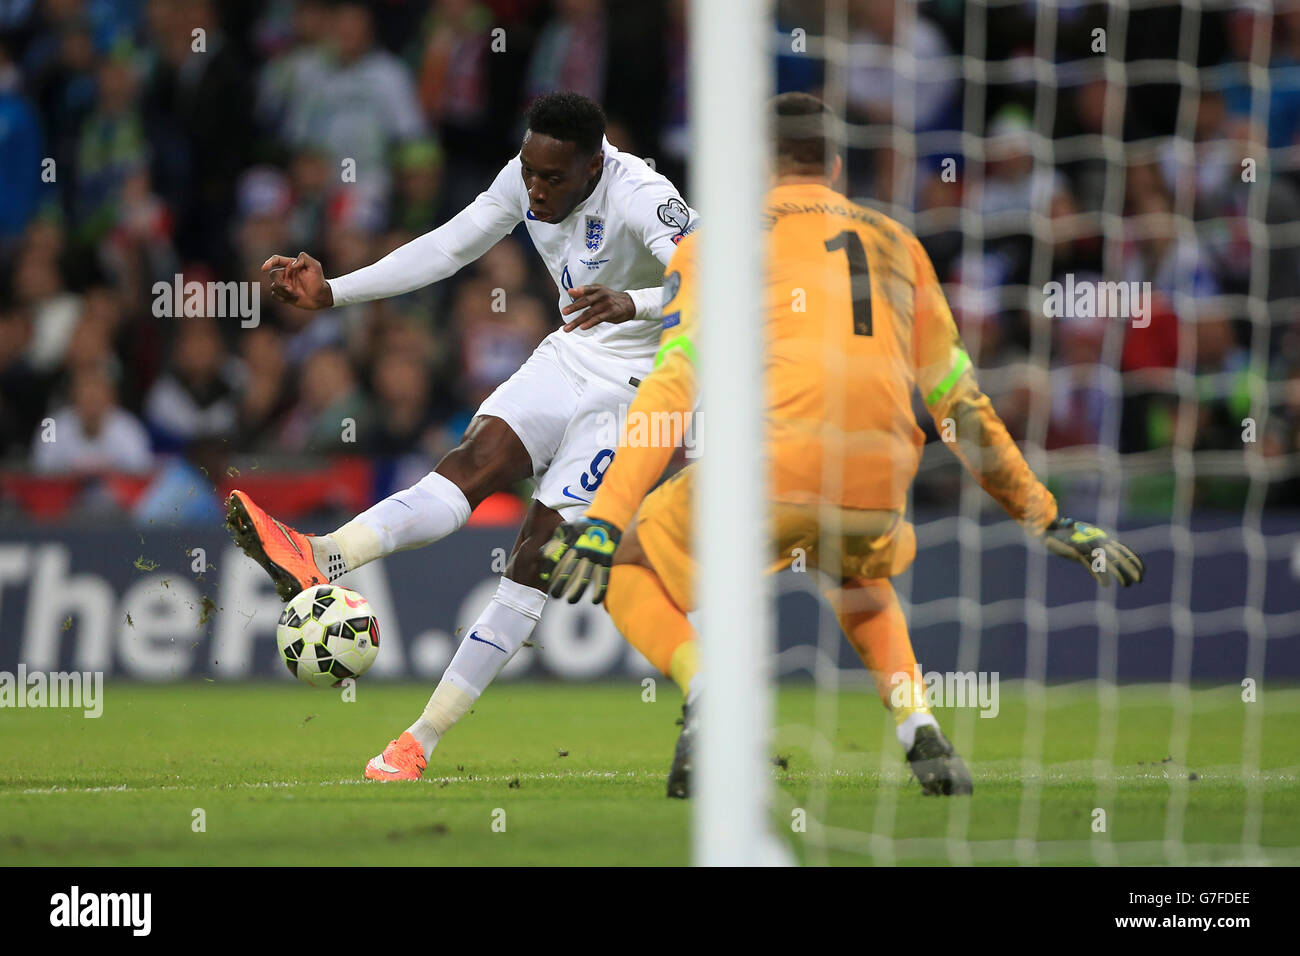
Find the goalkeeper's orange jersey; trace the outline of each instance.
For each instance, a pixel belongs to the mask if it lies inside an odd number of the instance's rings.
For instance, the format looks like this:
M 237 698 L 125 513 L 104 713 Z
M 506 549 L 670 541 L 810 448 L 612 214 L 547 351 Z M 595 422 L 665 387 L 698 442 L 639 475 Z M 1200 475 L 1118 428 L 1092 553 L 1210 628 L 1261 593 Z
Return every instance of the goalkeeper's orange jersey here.
M 779 185 L 768 194 L 764 220 L 768 231 L 766 344 L 767 446 L 773 501 L 800 504 L 834 504 L 843 508 L 903 512 L 924 439 L 913 414 L 912 397 L 917 387 L 938 423 L 951 418 L 952 448 L 1006 511 L 1036 532 L 1056 517 L 1055 501 L 1032 474 L 986 398 L 979 391 L 933 267 L 916 237 L 890 218 L 853 203 L 823 184 Z M 639 415 L 691 410 L 695 395 L 696 268 L 694 235 L 684 238 L 668 267 L 664 290 L 663 331 L 655 372 L 644 381 L 628 414 L 629 427 L 587 514 L 626 528 L 640 501 L 662 472 L 673 450 L 628 439 Z

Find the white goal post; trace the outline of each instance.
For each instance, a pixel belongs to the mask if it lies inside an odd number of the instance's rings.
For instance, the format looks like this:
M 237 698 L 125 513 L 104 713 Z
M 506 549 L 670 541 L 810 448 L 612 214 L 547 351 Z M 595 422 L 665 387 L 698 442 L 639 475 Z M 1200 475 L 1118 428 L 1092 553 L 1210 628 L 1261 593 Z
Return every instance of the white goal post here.
M 769 0 L 697 0 L 690 4 L 690 196 L 700 215 L 699 379 L 702 399 L 700 479 L 695 503 L 696 551 L 699 561 L 701 666 L 700 735 L 694 764 L 693 861 L 700 865 L 756 865 L 783 861 L 784 852 L 770 832 L 767 819 L 772 784 L 767 752 L 772 725 L 772 647 L 770 595 L 763 573 L 767 549 L 767 493 L 761 443 L 763 396 L 763 246 L 760 215 L 767 184 L 766 101 L 771 92 L 768 41 L 772 13 Z

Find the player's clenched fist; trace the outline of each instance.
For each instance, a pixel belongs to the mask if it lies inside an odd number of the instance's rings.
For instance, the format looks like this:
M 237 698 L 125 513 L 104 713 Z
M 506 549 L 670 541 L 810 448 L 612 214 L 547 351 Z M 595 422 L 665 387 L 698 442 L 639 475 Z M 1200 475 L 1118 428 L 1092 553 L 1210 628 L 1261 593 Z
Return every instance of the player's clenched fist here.
M 270 292 L 277 299 L 304 309 L 315 310 L 331 307 L 334 303 L 332 291 L 325 279 L 320 262 L 303 251 L 295 259 L 274 254 L 263 264 L 262 271 L 271 273 L 272 280 Z
M 552 597 L 566 596 L 570 604 L 577 604 L 590 583 L 592 587 L 592 603 L 597 604 L 603 602 L 613 557 L 621 536 L 619 528 L 605 521 L 584 518 L 559 525 L 551 540 L 542 548 L 543 568 L 540 579 L 551 584 L 549 592 Z
M 1113 579 L 1121 585 L 1126 586 L 1140 582 L 1145 572 L 1144 563 L 1132 550 L 1100 528 L 1071 519 L 1058 517 L 1044 532 L 1043 538 L 1048 550 L 1059 555 L 1082 563 L 1101 584 L 1108 586 Z

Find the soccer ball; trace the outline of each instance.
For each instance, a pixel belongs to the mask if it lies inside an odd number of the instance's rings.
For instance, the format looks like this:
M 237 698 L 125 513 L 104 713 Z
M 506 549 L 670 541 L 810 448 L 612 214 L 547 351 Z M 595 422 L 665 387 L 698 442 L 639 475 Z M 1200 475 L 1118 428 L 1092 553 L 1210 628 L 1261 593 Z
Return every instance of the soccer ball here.
M 280 653 L 291 673 L 313 687 L 338 686 L 343 679 L 359 677 L 373 664 L 379 650 L 379 633 L 377 619 L 365 598 L 350 589 L 328 584 L 315 586 L 299 593 L 286 605 L 277 625 L 276 638 Z

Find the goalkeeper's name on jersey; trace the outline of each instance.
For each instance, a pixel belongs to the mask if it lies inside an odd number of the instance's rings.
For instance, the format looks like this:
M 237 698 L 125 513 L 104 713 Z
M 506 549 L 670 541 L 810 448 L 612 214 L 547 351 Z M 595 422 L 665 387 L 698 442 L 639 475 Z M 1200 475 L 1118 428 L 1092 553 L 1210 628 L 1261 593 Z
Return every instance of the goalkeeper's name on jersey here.
M 807 201 L 787 201 L 767 204 L 761 219 L 762 228 L 770 230 L 783 216 L 817 213 L 842 217 L 872 225 L 880 225 L 881 217 L 868 209 L 854 205 L 847 200 L 843 202 Z M 897 238 L 891 231 L 883 231 L 884 237 L 892 243 L 897 242 Z
M 696 458 L 702 453 L 699 444 L 700 413 L 675 411 L 630 411 L 630 405 L 623 403 L 618 406 L 617 412 L 603 411 L 597 417 L 598 440 L 607 447 L 639 447 L 669 448 L 681 445 L 687 458 Z

